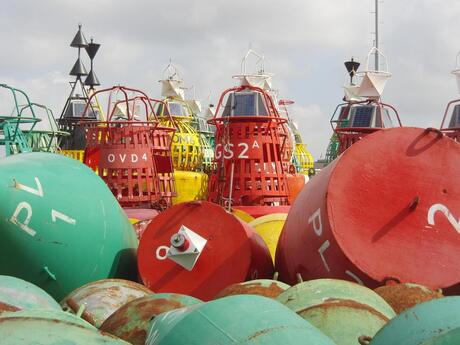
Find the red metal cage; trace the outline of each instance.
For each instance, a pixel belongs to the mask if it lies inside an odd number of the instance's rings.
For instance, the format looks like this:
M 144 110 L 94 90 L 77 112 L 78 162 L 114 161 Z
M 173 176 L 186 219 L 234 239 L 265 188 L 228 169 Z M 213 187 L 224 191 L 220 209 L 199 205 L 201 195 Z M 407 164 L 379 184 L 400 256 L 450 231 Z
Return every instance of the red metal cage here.
M 133 207 L 146 206 L 163 208 L 171 204 L 171 199 L 175 192 L 172 162 L 170 152 L 172 128 L 159 127 L 151 102 L 147 95 L 143 91 L 120 86 L 114 87 L 97 91 L 89 99 L 84 112 L 85 116 L 92 98 L 103 93 L 108 93 L 108 107 L 105 121 L 87 121 L 83 119 L 81 123 L 86 129 L 86 138 L 87 142 L 84 157 L 84 163 L 91 167 L 107 184 L 121 205 L 127 207 Z M 112 99 L 121 95 L 120 99 Z
M 385 124 L 384 118 L 386 109 L 390 109 L 392 110 L 397 121 L 397 126 L 402 127 L 402 124 L 397 111 L 393 106 L 376 100 L 369 99 L 362 101 L 354 101 L 339 105 L 333 115 L 331 121 L 331 126 L 338 139 L 339 143 L 337 155 L 340 155 L 347 149 L 356 142 L 360 140 L 369 134 L 388 127 Z M 352 107 L 366 106 L 364 105 L 371 105 L 376 107 L 375 122 L 372 126 L 365 127 L 357 126 L 350 122 L 351 111 Z M 340 107 L 340 111 L 337 120 L 334 120 L 335 115 Z
M 286 156 L 286 150 L 291 146 L 289 134 L 286 124 L 287 120 L 280 117 L 272 98 L 265 90 L 249 85 L 245 85 L 228 89 L 222 93 L 217 107 L 216 116 L 208 122 L 216 126 L 216 133 L 215 160 L 217 168 L 211 175 L 209 187 L 209 200 L 224 205 L 287 205 L 288 201 L 287 171 L 288 167 Z M 243 114 L 235 116 L 221 114 L 225 97 L 243 91 L 252 92 L 260 96 L 261 103 L 265 108 L 265 115 L 256 114 L 247 116 Z

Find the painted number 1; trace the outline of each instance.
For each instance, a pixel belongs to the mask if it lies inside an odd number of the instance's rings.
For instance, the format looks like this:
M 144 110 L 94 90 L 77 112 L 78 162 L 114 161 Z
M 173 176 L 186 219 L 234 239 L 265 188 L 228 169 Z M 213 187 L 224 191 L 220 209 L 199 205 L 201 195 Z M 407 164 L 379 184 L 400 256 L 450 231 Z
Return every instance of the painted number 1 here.
M 25 232 L 29 235 L 33 237 L 36 235 L 36 231 L 32 228 L 29 225 L 31 221 L 33 212 L 32 207 L 27 201 L 23 201 L 19 203 L 10 219 L 10 222 L 16 225 Z M 14 187 L 18 189 L 37 196 L 41 198 L 44 197 L 44 192 L 41 184 L 39 179 L 35 177 L 36 188 L 30 187 L 20 183 L 14 179 Z M 58 220 L 59 220 L 75 226 L 76 224 L 76 220 L 56 210 L 52 209 L 51 212 L 51 219 L 54 224 Z M 21 213 L 25 213 L 25 216 L 22 221 L 19 220 Z

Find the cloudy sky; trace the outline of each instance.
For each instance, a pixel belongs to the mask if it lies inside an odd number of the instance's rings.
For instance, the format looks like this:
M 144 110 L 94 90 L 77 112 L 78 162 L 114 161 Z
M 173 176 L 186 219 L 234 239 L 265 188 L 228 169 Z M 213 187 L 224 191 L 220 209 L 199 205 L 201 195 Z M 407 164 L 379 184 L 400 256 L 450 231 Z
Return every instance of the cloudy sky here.
M 275 73 L 274 84 L 281 97 L 296 100 L 290 112 L 299 125 L 305 141 L 316 158 L 324 153 L 330 134 L 329 118 L 343 95 L 342 87 L 347 78 L 343 62 L 353 56 L 363 63 L 373 41 L 373 0 L 264 0 L 201 1 L 195 0 L 142 1 L 96 0 L 42 0 L 38 1 L 2 0 L 1 25 L 0 81 L 24 89 L 35 102 L 48 104 L 56 114 L 60 113 L 70 90 L 68 74 L 76 58 L 76 50 L 69 46 L 80 22 L 87 40 L 92 37 L 102 46 L 95 61 L 95 69 L 104 87 L 119 84 L 143 89 L 153 97 L 159 97 L 160 89 L 158 81 L 170 58 L 178 67 L 187 85 L 195 85 L 197 96 L 207 103 L 208 94 L 215 103 L 221 91 L 235 83 L 230 76 L 240 73 L 241 60 L 249 46 L 266 56 L 265 70 Z M 454 77 L 449 73 L 455 66 L 455 57 L 460 48 L 459 22 L 460 2 L 453 0 L 385 0 L 381 5 L 381 49 L 388 58 L 389 68 L 393 75 L 385 90 L 384 101 L 397 107 L 404 124 L 425 127 L 439 125 L 446 103 L 458 95 Z

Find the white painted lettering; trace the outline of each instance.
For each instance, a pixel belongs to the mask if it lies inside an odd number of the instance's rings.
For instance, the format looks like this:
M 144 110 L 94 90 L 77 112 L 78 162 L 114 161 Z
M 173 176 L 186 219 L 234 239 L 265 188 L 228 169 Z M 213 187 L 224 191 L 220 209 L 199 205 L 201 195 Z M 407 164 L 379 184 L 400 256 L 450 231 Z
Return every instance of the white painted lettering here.
M 14 180 L 15 186 L 18 189 L 23 190 L 29 193 L 36 195 L 40 197 L 43 197 L 44 195 L 42 186 L 37 176 L 33 179 L 35 180 L 37 186 L 36 189 L 29 187 Z
M 318 250 L 319 253 L 324 266 L 329 273 L 330 269 L 325 258 L 324 253 L 330 245 L 330 244 L 329 240 L 326 240 L 320 247 Z
M 51 211 L 51 218 L 53 222 L 56 222 L 57 219 L 59 219 L 67 223 L 75 226 L 76 224 L 76 220 L 60 212 L 53 209 Z
M 12 223 L 18 226 L 24 231 L 31 236 L 35 236 L 37 232 L 28 226 L 31 220 L 32 214 L 32 209 L 31 205 L 26 202 L 20 202 L 17 207 L 10 220 Z M 19 215 L 24 208 L 26 211 L 26 216 L 24 221 L 22 222 L 19 221 L 18 218 Z
M 249 147 L 247 143 L 240 143 L 239 142 L 238 147 L 243 147 L 242 151 L 241 152 L 238 156 L 238 159 L 247 159 L 250 157 L 247 154 Z
M 308 219 L 308 223 L 310 224 L 313 223 L 313 229 L 317 236 L 321 236 L 322 234 L 322 227 L 321 214 L 321 210 L 320 208 L 314 212 Z
M 445 205 L 441 204 L 435 204 L 430 207 L 427 217 L 428 224 L 434 226 L 435 224 L 434 215 L 435 217 L 436 212 L 440 212 L 444 215 L 455 230 L 456 232 L 460 234 L 460 221 L 456 220 L 452 213 L 450 211 Z

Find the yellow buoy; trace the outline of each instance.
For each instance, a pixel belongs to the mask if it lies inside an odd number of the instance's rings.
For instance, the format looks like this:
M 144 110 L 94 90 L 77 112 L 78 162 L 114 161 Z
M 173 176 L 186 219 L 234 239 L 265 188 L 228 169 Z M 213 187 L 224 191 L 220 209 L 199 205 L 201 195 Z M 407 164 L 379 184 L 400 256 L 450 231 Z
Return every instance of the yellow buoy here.
M 238 209 L 233 209 L 232 212 L 232 214 L 241 220 L 247 223 L 249 223 L 255 220 L 255 218 L 250 215 L 246 212 Z
M 173 206 L 182 202 L 202 200 L 206 200 L 207 198 L 208 175 L 201 172 L 197 172 L 176 170 L 174 172 L 174 176 L 176 184 L 177 196 L 173 198 Z
M 309 174 L 310 169 L 314 168 L 314 161 L 313 157 L 307 148 L 306 144 L 303 143 L 299 134 L 298 137 L 296 135 L 296 140 L 294 155 L 294 163 L 297 172 L 307 175 Z
M 288 214 L 286 213 L 273 213 L 257 218 L 249 223 L 254 229 L 263 239 L 267 245 L 270 251 L 273 261 L 274 261 L 278 240 L 282 230 Z
M 59 153 L 66 156 L 77 160 L 81 162 L 83 162 L 84 156 L 84 150 L 59 150 Z

